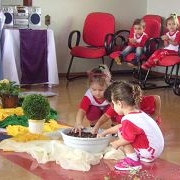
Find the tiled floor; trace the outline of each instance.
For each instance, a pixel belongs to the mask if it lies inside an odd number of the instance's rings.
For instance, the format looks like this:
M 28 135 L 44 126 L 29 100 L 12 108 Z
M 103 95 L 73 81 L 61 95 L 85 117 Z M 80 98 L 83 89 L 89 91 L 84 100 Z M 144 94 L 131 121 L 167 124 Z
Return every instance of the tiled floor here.
M 101 161 L 100 165 L 93 166 L 89 172 L 69 171 L 61 168 L 53 162 L 43 165 L 39 164 L 29 156 L 25 154 L 21 153 L 16 153 L 10 152 L 4 153 L 0 152 L 0 180 L 15 180 L 19 179 L 26 180 L 35 180 L 37 179 L 54 180 L 58 179 L 59 180 L 104 180 L 104 177 L 110 174 L 113 177 L 110 179 L 121 179 L 128 175 L 115 171 L 114 170 L 113 166 L 115 162 L 113 161 Z M 161 128 L 163 132 L 165 140 L 165 148 L 160 158 L 153 163 L 143 165 L 143 170 L 147 170 L 147 173 L 152 177 L 147 177 L 144 179 L 155 179 L 156 176 L 158 179 L 173 180 L 180 179 L 180 134 L 179 136 L 180 128 L 180 96 L 174 95 L 171 89 L 157 89 L 155 90 L 148 90 L 143 93 L 148 94 L 156 94 L 161 96 L 162 104 L 162 109 L 161 113 L 162 121 Z M 51 91 L 57 93 L 57 96 L 49 98 L 52 107 L 58 111 L 60 120 L 69 124 L 73 125 L 74 123 L 76 113 L 78 104 L 87 86 L 85 79 L 78 79 L 70 83 L 68 87 L 66 87 L 66 83 L 63 78 L 60 82 L 60 86 L 49 89 L 46 87 L 35 87 L 30 90 Z M 116 77 L 116 79 L 124 79 L 124 77 Z M 108 122 L 104 127 L 109 126 Z

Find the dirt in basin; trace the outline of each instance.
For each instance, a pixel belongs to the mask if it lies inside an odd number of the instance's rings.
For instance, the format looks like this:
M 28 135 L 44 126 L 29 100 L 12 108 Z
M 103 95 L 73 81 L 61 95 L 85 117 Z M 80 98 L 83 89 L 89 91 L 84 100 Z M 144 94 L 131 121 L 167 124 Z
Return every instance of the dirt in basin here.
M 78 133 L 80 132 L 76 132 L 76 133 L 72 131 L 73 132 L 69 131 L 71 132 L 67 133 L 67 135 L 75 137 L 88 138 L 96 138 L 97 134 L 93 134 L 90 132 L 81 132 L 81 134 Z

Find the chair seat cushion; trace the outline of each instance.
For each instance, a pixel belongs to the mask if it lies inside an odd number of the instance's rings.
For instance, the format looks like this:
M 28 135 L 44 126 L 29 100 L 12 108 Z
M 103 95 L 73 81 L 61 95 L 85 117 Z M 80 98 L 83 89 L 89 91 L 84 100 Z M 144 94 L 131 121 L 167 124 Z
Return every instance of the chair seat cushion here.
M 127 55 L 125 59 L 126 62 L 130 62 L 134 60 L 135 54 L 136 53 L 131 53 Z M 139 60 L 143 60 L 147 58 L 146 57 L 145 55 L 141 55 L 141 59 Z
M 121 51 L 116 51 L 112 52 L 109 56 L 110 58 L 114 59 L 119 56 L 120 56 Z
M 105 51 L 104 47 L 97 47 L 81 46 L 75 46 L 77 47 L 73 47 L 71 51 L 71 54 L 76 57 L 78 57 L 92 59 L 100 58 L 106 55 L 106 51 Z
M 180 63 L 180 57 L 178 56 L 168 56 L 162 59 L 162 60 L 158 62 L 158 66 L 172 66 L 176 64 Z

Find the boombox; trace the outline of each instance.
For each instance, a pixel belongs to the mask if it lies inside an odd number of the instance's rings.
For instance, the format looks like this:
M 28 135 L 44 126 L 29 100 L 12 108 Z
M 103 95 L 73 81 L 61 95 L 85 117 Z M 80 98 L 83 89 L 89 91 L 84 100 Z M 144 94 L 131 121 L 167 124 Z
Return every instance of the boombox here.
M 7 28 L 23 28 L 27 29 L 28 28 L 33 29 L 40 28 L 41 26 L 41 9 L 40 7 L 36 7 L 18 6 L 2 6 L 2 12 L 4 13 L 6 20 L 5 18 L 5 22 L 4 27 Z
M 3 6 L 2 9 L 3 14 L 4 12 L 5 18 L 5 22 L 4 27 L 12 28 L 13 26 L 13 18 L 14 20 L 13 16 L 14 10 L 14 6 Z
M 39 7 L 29 7 L 29 28 L 32 29 L 36 28 L 40 28 L 41 24 L 41 8 Z

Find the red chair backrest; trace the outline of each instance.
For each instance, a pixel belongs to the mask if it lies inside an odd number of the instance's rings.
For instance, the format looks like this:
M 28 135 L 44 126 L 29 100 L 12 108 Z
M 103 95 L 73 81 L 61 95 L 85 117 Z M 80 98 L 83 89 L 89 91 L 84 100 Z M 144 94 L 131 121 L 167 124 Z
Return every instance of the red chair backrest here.
M 158 15 L 144 15 L 142 19 L 144 20 L 145 24 L 145 33 L 147 33 L 148 37 L 151 38 L 159 37 L 161 36 L 162 28 L 162 17 Z M 133 33 L 134 29 L 133 30 L 133 25 L 130 30 L 131 33 Z
M 115 19 L 113 15 L 108 13 L 98 12 L 93 12 L 95 13 L 90 13 L 86 18 L 84 23 L 83 34 L 83 38 L 84 42 L 88 44 L 89 45 L 97 47 L 100 46 L 104 46 L 104 44 L 105 36 L 109 33 L 114 34 L 115 30 Z
M 143 17 L 144 22 L 145 20 L 146 25 L 145 32 L 148 34 L 149 38 L 153 38 L 160 37 L 162 33 L 162 17 L 158 15 L 146 15 L 144 16 Z
M 156 20 L 160 23 L 162 24 L 162 16 L 157 15 L 153 15 L 150 14 L 143 16 L 144 21 L 146 19 L 152 19 Z
M 145 22 L 146 24 L 145 31 L 149 38 L 154 38 L 162 36 L 161 35 L 161 25 L 158 21 L 154 20 L 146 19 Z

